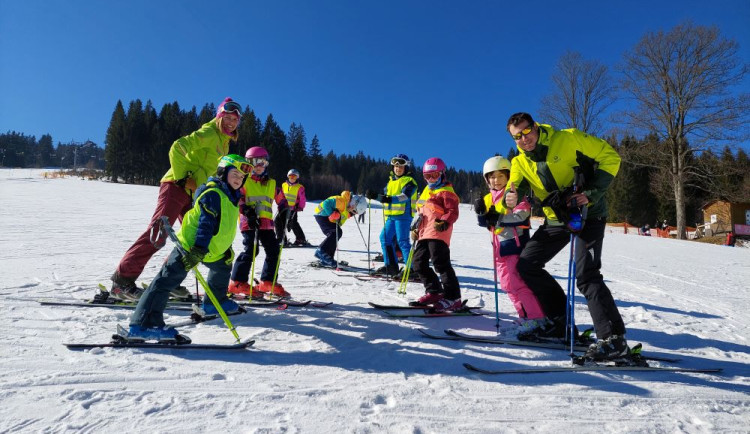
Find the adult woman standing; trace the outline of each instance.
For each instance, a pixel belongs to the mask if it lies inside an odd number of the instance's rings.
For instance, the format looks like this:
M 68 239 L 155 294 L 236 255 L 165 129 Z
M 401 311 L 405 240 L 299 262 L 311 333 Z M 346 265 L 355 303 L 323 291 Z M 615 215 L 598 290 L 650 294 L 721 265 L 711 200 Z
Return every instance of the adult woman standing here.
M 218 108 L 216 117 L 203 125 L 196 131 L 175 141 L 169 151 L 170 168 L 161 180 L 156 209 L 146 230 L 125 253 L 111 279 L 113 283 L 109 295 L 122 300 L 137 300 L 143 292 L 135 283 L 149 260 L 162 246 L 156 245 L 152 241 L 152 233 L 158 234 L 160 217 L 167 216 L 171 224 L 177 219 L 181 220 L 185 213 L 191 208 L 193 195 L 199 186 L 207 181 L 209 177 L 216 174 L 216 169 L 221 158 L 229 153 L 229 140 L 237 140 L 237 130 L 241 115 L 241 106 L 230 98 L 225 98 Z

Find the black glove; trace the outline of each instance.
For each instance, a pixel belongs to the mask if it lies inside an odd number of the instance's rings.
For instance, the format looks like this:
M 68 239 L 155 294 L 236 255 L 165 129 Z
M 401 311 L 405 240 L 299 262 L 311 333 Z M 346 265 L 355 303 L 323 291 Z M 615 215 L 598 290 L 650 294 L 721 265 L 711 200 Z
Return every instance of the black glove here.
M 193 268 L 201 262 L 207 253 L 207 249 L 200 247 L 194 246 L 191 250 L 186 252 L 181 259 L 186 271 L 188 271 Z
M 495 209 L 493 206 L 485 215 L 485 219 L 486 219 L 487 226 L 492 226 L 492 227 L 496 226 L 499 219 L 500 215 Z
M 483 215 L 488 212 L 487 211 L 486 205 L 484 199 L 480 198 L 475 201 L 474 206 L 475 213 L 479 215 Z
M 390 196 L 382 194 L 378 194 L 377 196 L 377 200 L 382 203 L 391 203 L 392 201 L 392 196 Z
M 250 230 L 256 230 L 259 228 L 260 224 L 257 213 L 253 207 L 245 205 L 242 209 L 242 213 L 247 219 L 248 226 Z
M 442 220 L 436 220 L 434 223 L 434 228 L 439 232 L 443 232 L 447 230 L 448 229 L 448 225 L 446 221 Z
M 370 200 L 374 199 L 378 196 L 376 192 L 370 189 L 367 189 L 365 193 L 365 197 Z

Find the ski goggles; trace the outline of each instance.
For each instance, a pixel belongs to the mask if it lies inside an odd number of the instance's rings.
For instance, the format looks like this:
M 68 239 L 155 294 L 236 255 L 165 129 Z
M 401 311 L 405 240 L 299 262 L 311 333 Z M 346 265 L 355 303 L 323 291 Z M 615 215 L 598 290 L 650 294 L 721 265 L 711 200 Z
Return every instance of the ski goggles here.
M 521 138 L 530 134 L 533 130 L 533 126 L 529 125 L 528 127 L 522 130 L 517 134 L 511 134 L 511 136 L 515 141 L 521 140 Z
M 252 169 L 251 165 L 247 163 L 240 163 L 239 165 L 235 165 L 235 168 L 239 169 L 240 172 L 244 175 L 251 173 Z
M 423 178 L 429 182 L 433 182 L 438 180 L 441 174 L 440 172 L 426 172 L 428 173 L 423 173 Z
M 241 117 L 241 106 L 237 103 L 233 101 L 228 101 L 230 102 L 227 102 L 221 107 L 220 112 L 223 113 L 235 113 L 236 115 Z
M 257 157 L 256 158 L 252 158 L 249 160 L 255 168 L 256 167 L 261 166 L 266 168 L 269 164 L 269 160 L 267 158 Z
M 394 166 L 403 166 L 407 165 L 408 161 L 403 158 L 397 157 L 393 157 L 390 163 L 390 164 Z

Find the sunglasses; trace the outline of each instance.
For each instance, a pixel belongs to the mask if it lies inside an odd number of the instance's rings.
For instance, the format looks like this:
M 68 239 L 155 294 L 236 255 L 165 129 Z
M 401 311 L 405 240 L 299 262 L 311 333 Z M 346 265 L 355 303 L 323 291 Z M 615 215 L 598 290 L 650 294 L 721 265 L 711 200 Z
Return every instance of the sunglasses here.
M 269 163 L 268 159 L 264 158 L 253 158 L 249 161 L 251 161 L 252 165 L 256 167 L 259 166 L 266 167 L 270 164 Z
M 241 106 L 237 103 L 233 101 L 232 101 L 225 103 L 221 108 L 221 112 L 232 113 L 234 113 L 241 117 Z
M 534 126 L 530 125 L 529 126 L 521 131 L 517 134 L 511 134 L 511 137 L 515 140 L 519 140 L 523 137 L 528 135 L 533 131 L 533 127 Z
M 390 161 L 391 165 L 396 166 L 403 166 L 407 165 L 407 160 L 406 160 L 402 158 L 395 157 Z
M 440 175 L 441 175 L 440 172 L 429 172 L 427 173 L 423 173 L 423 176 L 425 180 L 432 181 L 439 179 Z

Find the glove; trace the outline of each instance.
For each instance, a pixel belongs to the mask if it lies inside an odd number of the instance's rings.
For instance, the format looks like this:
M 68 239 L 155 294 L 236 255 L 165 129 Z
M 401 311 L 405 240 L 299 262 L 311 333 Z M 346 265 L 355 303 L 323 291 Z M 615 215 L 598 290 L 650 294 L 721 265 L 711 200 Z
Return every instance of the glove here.
M 377 200 L 382 203 L 391 203 L 392 201 L 392 196 L 390 196 L 382 194 L 378 194 L 377 196 Z
M 448 225 L 446 221 L 442 220 L 436 220 L 434 223 L 434 228 L 439 232 L 443 232 L 447 230 L 448 229 Z
M 200 263 L 201 263 L 203 259 L 207 253 L 207 249 L 198 246 L 194 246 L 191 250 L 187 252 L 183 255 L 181 260 L 184 266 L 186 271 L 190 270 Z
M 411 240 L 413 241 L 417 241 L 419 237 L 419 231 L 417 230 L 412 230 L 411 232 L 410 230 Z
M 477 215 L 483 215 L 488 212 L 487 211 L 486 205 L 484 199 L 480 198 L 475 201 L 474 206 L 474 210 Z
M 231 246 L 230 246 L 224 254 L 225 264 L 226 264 L 231 267 L 234 261 L 235 254 Z
M 488 226 L 492 226 L 492 227 L 496 226 L 499 219 L 500 215 L 495 209 L 494 207 L 488 211 L 485 215 L 486 222 Z
M 190 177 L 186 177 L 175 182 L 175 184 L 187 190 L 189 190 L 193 193 L 197 190 L 197 186 L 195 180 Z
M 259 228 L 260 224 L 257 213 L 253 207 L 245 205 L 242 210 L 242 213 L 247 219 L 248 226 L 250 230 L 256 230 Z
M 365 197 L 369 200 L 375 199 L 378 196 L 376 192 L 370 189 L 367 189 L 365 193 Z
M 328 217 L 328 218 L 331 223 L 335 223 L 338 222 L 341 216 L 341 215 L 338 210 L 334 210 Z

